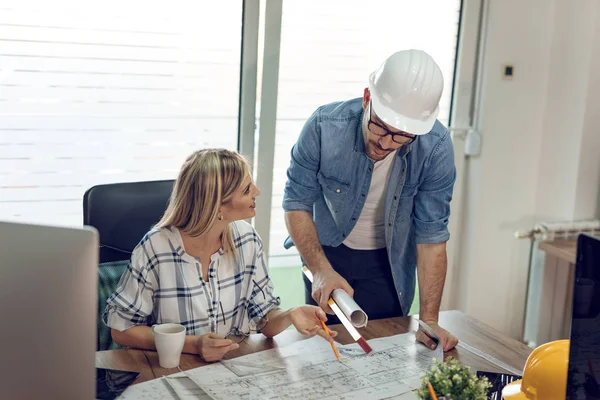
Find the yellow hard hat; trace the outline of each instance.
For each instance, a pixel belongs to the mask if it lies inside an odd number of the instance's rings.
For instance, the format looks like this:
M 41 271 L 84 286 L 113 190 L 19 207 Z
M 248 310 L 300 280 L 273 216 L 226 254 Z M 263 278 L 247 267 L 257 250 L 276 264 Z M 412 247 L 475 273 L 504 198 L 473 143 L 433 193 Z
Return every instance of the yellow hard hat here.
M 536 348 L 530 355 L 527 360 L 523 374 L 523 379 L 515 381 L 504 387 L 502 391 L 503 400 L 564 400 L 566 397 L 566 392 L 569 356 L 569 340 L 557 340 L 542 345 Z

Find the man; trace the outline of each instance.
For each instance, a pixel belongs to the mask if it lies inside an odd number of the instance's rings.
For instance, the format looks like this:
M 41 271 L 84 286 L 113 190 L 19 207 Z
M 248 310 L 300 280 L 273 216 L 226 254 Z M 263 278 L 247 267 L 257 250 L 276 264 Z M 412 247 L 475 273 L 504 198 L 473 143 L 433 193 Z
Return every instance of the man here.
M 415 275 L 417 270 L 420 293 L 420 319 L 431 327 L 446 352 L 457 344 L 457 339 L 438 325 L 439 308 L 447 269 L 446 245 L 449 235 L 447 227 L 455 176 L 453 148 L 448 130 L 436 119 L 444 81 L 439 67 L 429 55 L 419 49 L 394 52 L 370 77 L 362 98 L 328 104 L 318 108 L 307 121 L 292 151 L 283 203 L 287 228 L 305 263 L 313 275 L 313 285 L 305 279 L 307 303 L 317 304 L 332 315 L 326 301 L 333 289 L 340 288 L 351 294 L 371 319 L 407 315 L 414 297 Z M 431 348 L 436 348 L 435 342 L 420 329 L 416 338 Z

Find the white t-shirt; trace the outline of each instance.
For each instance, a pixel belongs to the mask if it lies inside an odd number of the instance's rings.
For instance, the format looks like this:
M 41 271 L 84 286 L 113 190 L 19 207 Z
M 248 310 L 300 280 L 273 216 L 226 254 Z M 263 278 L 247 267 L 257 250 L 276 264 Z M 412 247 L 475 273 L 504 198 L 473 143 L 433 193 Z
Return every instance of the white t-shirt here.
M 360 250 L 370 250 L 383 248 L 386 246 L 385 241 L 385 196 L 389 178 L 395 157 L 396 150 L 382 160 L 374 164 L 373 174 L 368 194 L 363 208 L 355 226 L 343 243 L 350 248 Z

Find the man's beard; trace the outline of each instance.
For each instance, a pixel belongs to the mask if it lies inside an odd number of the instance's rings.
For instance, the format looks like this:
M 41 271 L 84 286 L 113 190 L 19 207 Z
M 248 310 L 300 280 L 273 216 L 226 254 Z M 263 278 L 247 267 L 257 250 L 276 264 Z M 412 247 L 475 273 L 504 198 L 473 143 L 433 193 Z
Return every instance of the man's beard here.
M 374 157 L 382 159 L 384 158 L 392 152 L 392 150 L 388 149 L 387 150 L 382 148 L 378 143 L 370 142 L 369 141 L 370 145 L 371 155 Z M 374 150 L 376 149 L 382 153 L 378 153 Z

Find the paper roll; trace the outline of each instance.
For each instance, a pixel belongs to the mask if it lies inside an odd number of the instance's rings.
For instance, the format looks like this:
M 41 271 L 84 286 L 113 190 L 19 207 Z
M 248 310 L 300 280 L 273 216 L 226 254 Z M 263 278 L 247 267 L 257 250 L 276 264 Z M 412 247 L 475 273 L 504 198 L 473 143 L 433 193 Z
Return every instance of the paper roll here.
M 368 316 L 358 305 L 348 293 L 341 289 L 335 289 L 330 296 L 331 298 L 354 327 L 361 328 L 366 326 L 368 321 Z M 302 266 L 302 270 L 311 283 L 313 282 L 313 276 L 310 270 L 306 266 Z
M 331 296 L 336 303 L 344 314 L 349 319 L 353 326 L 358 328 L 362 328 L 366 326 L 368 321 L 368 317 L 366 313 L 361 309 L 351 296 L 345 291 L 341 289 L 335 289 Z

